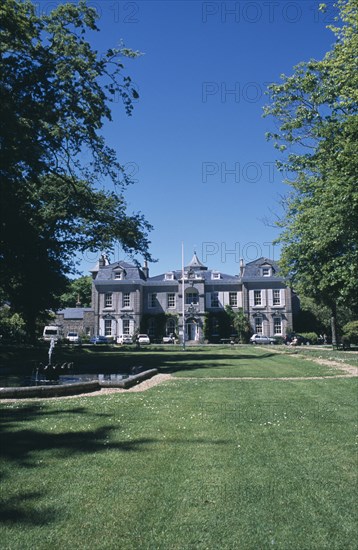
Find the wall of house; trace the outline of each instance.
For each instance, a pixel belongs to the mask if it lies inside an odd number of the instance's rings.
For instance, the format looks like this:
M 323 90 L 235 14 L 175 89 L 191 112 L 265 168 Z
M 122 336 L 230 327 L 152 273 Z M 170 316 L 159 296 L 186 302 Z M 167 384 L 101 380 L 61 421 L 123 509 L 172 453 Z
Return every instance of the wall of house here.
M 254 333 L 260 320 L 260 331 L 267 336 L 277 335 L 284 336 L 288 327 L 292 327 L 292 306 L 291 291 L 275 273 L 275 268 L 270 267 L 268 276 L 261 276 L 268 271 L 261 266 L 251 265 L 248 271 L 249 277 L 245 280 L 244 271 L 238 276 L 223 275 L 199 269 L 194 273 L 188 273 L 184 288 L 185 294 L 198 291 L 198 303 L 191 307 L 185 298 L 185 311 L 189 322 L 196 323 L 201 336 L 206 313 L 213 314 L 223 312 L 230 303 L 230 293 L 236 293 L 236 308 L 243 308 L 244 312 L 249 318 Z M 93 303 L 95 319 L 95 333 L 104 335 L 109 328 L 113 338 L 124 333 L 124 324 L 129 322 L 131 335 L 139 330 L 142 317 L 148 318 L 171 313 L 181 320 L 183 304 L 182 289 L 179 272 L 173 272 L 173 279 L 169 279 L 165 274 L 160 278 L 144 279 L 142 271 L 137 277 L 137 281 L 126 279 L 116 280 L 110 272 L 111 266 L 109 265 L 103 269 L 107 270 L 99 280 L 94 276 L 93 293 Z M 123 294 L 130 292 L 130 305 L 123 307 Z M 168 305 L 168 294 L 175 294 L 175 305 Z M 255 305 L 255 291 L 260 291 L 261 303 Z M 112 305 L 106 304 L 106 293 L 112 293 Z M 217 292 L 218 304 L 213 303 L 213 294 Z M 127 264 L 126 269 L 132 269 Z

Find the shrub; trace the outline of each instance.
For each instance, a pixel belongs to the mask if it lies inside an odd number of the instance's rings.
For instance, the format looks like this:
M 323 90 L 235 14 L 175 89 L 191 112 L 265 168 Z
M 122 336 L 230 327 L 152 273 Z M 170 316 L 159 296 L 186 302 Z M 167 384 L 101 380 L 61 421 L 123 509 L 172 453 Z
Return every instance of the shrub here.
M 318 342 L 318 337 L 316 333 L 314 332 L 304 332 L 299 334 L 301 334 L 301 335 L 309 340 L 311 344 L 317 344 Z
M 357 345 L 358 343 L 358 320 L 356 321 L 352 321 L 343 326 L 343 338 L 353 344 Z

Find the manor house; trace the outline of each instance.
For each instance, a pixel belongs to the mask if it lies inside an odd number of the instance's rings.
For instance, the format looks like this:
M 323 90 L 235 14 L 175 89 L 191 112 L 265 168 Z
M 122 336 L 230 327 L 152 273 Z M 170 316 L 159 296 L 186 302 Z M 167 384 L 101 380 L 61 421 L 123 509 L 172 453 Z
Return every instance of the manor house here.
M 202 264 L 195 253 L 192 260 L 184 269 L 173 270 L 150 278 L 148 266 L 139 267 L 123 261 L 110 263 L 104 254 L 91 272 L 93 277 L 92 306 L 94 313 L 94 333 L 115 338 L 122 334 L 148 333 L 152 341 L 161 341 L 163 336 L 173 334 L 177 336 L 181 333 L 184 307 L 185 329 L 186 340 L 201 342 L 208 341 L 215 342 L 230 337 L 233 331 L 224 307 L 231 306 L 235 311 L 241 309 L 249 319 L 253 332 L 271 336 L 285 336 L 287 328 L 293 326 L 292 311 L 292 293 L 278 273 L 278 267 L 275 261 L 262 257 L 245 265 L 242 260 L 238 275 L 229 275 L 220 271 L 212 270 Z

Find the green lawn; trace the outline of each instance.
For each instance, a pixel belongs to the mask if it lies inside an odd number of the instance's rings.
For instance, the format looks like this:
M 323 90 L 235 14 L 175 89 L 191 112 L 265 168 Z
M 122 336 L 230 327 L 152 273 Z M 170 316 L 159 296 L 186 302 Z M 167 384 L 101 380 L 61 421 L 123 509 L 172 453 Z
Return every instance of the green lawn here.
M 301 346 L 295 349 L 289 348 L 291 347 L 281 346 L 280 349 L 288 354 L 299 354 L 308 357 L 326 359 L 340 363 L 342 363 L 357 367 L 358 367 L 358 355 L 357 351 L 350 351 L 336 350 L 331 347 L 320 347 Z
M 180 354 L 180 372 L 202 378 L 187 380 L 178 378 L 141 393 L 123 393 L 62 399 L 1 403 L 2 439 L 0 449 L 2 471 L 0 540 L 2 549 L 171 549 L 304 549 L 356 549 L 358 537 L 357 480 L 357 423 L 358 404 L 356 379 L 330 379 L 306 381 L 244 380 L 204 380 L 203 375 L 235 369 L 234 357 L 224 350 L 217 362 L 212 357 L 204 369 L 205 359 L 213 350 L 197 354 L 198 370 L 194 371 L 190 351 L 186 352 L 187 362 Z M 273 361 L 268 350 L 252 350 L 239 369 L 274 370 Z M 290 360 L 295 370 L 297 360 L 285 355 L 287 363 L 280 363 L 282 373 L 287 371 Z M 172 358 L 166 368 L 173 371 Z
M 243 346 L 239 345 L 232 348 L 227 346 L 211 346 L 199 348 L 188 347 L 184 353 L 179 346 L 147 346 L 138 351 L 133 347 L 93 347 L 85 348 L 69 347 L 55 348 L 53 362 L 73 361 L 76 370 L 83 372 L 100 371 L 104 372 L 115 371 L 128 371 L 132 366 L 147 368 L 158 368 L 163 372 L 170 372 L 176 376 L 213 377 L 273 377 L 328 376 L 337 374 L 337 370 L 332 368 L 316 364 L 306 359 L 292 356 L 302 352 L 308 354 L 307 359 L 312 355 L 318 358 L 317 351 L 300 347 L 299 352 L 289 349 L 284 346 L 277 347 L 269 346 L 256 347 L 251 345 Z M 29 370 L 40 362 L 47 363 L 47 348 L 28 351 L 14 349 L 10 352 L 0 352 L 0 366 L 10 365 L 14 371 L 25 369 Z

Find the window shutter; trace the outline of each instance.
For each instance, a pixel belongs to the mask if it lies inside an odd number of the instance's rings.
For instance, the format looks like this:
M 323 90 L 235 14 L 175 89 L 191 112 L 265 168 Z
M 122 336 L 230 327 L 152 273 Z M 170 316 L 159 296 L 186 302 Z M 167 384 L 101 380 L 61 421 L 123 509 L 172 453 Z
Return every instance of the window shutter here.
M 251 290 L 249 292 L 249 304 L 250 308 L 254 306 L 254 292 L 255 291 Z
M 274 290 L 273 289 L 269 289 L 268 292 L 268 304 L 271 308 L 273 305 L 273 294 Z
M 261 302 L 262 306 L 266 306 L 266 289 L 262 289 L 261 292 Z
M 281 306 L 285 306 L 285 289 L 281 289 L 280 292 L 280 304 Z

